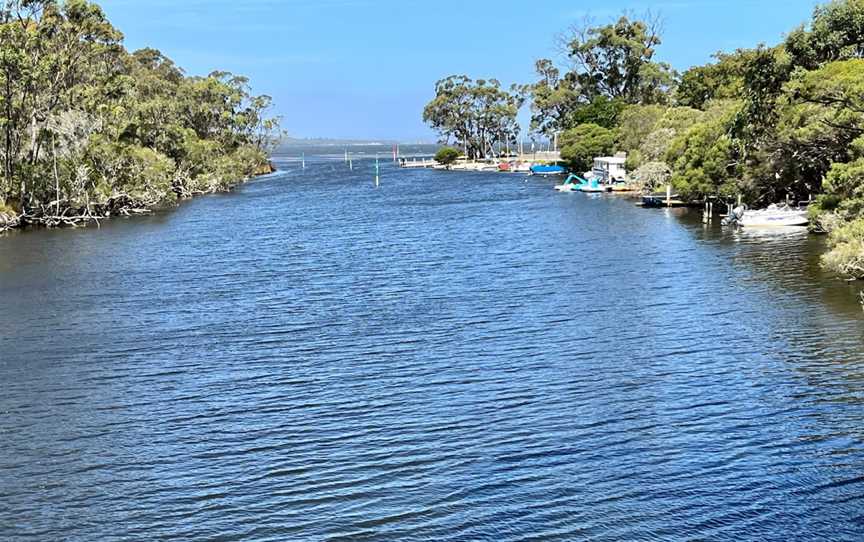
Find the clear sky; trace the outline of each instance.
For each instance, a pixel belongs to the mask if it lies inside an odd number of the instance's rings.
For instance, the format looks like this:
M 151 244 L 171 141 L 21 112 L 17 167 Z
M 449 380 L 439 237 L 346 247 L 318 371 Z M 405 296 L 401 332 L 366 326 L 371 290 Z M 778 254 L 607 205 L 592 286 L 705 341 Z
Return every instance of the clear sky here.
M 784 34 L 808 19 L 817 0 L 498 0 L 439 0 L 434 2 L 411 0 L 104 0 L 100 2 L 113 23 L 125 34 L 127 47 L 135 49 L 147 46 L 159 49 L 192 74 L 205 74 L 218 68 L 249 76 L 256 92 L 274 96 L 276 113 L 284 116 L 283 126 L 292 136 L 373 139 L 434 140 L 434 136 L 422 123 L 422 108 L 432 96 L 436 80 L 452 74 L 464 74 L 476 78 L 497 78 L 505 84 L 531 82 L 534 59 L 555 56 L 554 36 L 587 14 L 605 23 L 626 9 L 639 13 L 649 8 L 661 14 L 665 22 L 664 42 L 657 55 L 679 70 L 708 61 L 714 51 L 777 43 Z

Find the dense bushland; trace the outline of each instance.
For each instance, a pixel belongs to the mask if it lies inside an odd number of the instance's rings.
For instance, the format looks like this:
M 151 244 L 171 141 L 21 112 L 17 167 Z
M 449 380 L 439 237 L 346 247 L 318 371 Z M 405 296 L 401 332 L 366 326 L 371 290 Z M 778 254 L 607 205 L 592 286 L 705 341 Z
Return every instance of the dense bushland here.
M 143 212 L 193 195 L 221 190 L 269 168 L 268 152 L 278 128 L 278 120 L 266 117 L 271 98 L 252 95 L 246 78 L 219 71 L 204 77 L 190 77 L 158 51 L 150 48 L 129 53 L 122 45 L 123 35 L 113 27 L 96 4 L 83 0 L 6 0 L 0 8 L 0 157 L 3 171 L 0 180 L 0 229 L 22 223 L 51 225 L 74 224 L 112 215 Z

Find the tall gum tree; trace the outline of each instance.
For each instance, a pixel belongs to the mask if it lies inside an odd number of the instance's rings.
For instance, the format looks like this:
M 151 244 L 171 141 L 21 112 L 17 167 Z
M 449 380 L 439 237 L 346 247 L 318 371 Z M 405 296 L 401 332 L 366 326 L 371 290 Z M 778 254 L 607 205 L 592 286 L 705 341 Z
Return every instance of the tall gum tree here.
M 480 79 L 475 81 L 463 75 L 446 77 L 436 83 L 435 96 L 425 107 L 422 119 L 440 134 L 442 142 L 448 144 L 453 142 L 463 149 L 469 159 L 483 158 L 494 154 L 496 150 L 515 143 L 520 129 L 516 118 L 524 100 L 516 86 L 512 87 L 509 92 L 502 88 L 500 82 L 494 79 L 486 80 Z
M 656 50 L 661 43 L 661 21 L 649 12 L 640 20 L 625 15 L 607 25 L 598 25 L 588 19 L 572 26 L 558 38 L 560 49 L 569 67 L 563 73 L 550 59 L 542 59 L 536 62 L 537 81 L 522 88 L 531 99 L 532 115 L 531 129 L 548 137 L 584 123 L 596 124 L 613 129 L 618 116 L 627 104 L 651 104 L 668 102 L 677 76 L 669 65 L 655 60 Z

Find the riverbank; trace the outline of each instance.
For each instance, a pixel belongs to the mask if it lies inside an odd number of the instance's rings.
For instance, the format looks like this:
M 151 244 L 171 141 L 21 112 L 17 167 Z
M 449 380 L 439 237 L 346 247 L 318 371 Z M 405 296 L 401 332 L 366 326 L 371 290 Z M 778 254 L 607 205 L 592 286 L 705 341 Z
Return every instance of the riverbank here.
M 103 203 L 91 205 L 81 209 L 64 208 L 61 212 L 50 215 L 31 216 L 17 212 L 7 205 L 0 204 L 0 233 L 27 227 L 42 227 L 50 229 L 64 227 L 85 227 L 103 220 L 118 217 L 148 214 L 172 206 L 164 203 L 148 205 L 129 205 L 128 197 L 124 195 L 114 198 L 110 198 Z M 232 183 L 213 183 L 205 185 L 200 189 L 193 191 L 184 191 L 175 187 L 174 192 L 176 197 L 171 205 L 176 205 L 198 196 L 230 191 L 253 178 L 275 173 L 277 170 L 271 159 L 255 167 L 254 172 Z
M 0 233 L 20 226 L 20 216 L 11 209 L 4 206 L 0 205 Z

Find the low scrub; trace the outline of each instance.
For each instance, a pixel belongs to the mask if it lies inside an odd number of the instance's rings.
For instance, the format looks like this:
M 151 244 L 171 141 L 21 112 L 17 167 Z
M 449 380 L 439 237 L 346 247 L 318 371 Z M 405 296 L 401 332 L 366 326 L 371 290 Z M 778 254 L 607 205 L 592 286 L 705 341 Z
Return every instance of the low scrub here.
M 857 219 L 834 230 L 829 237 L 830 250 L 822 258 L 823 265 L 830 270 L 845 277 L 857 279 L 864 279 L 864 219 Z

